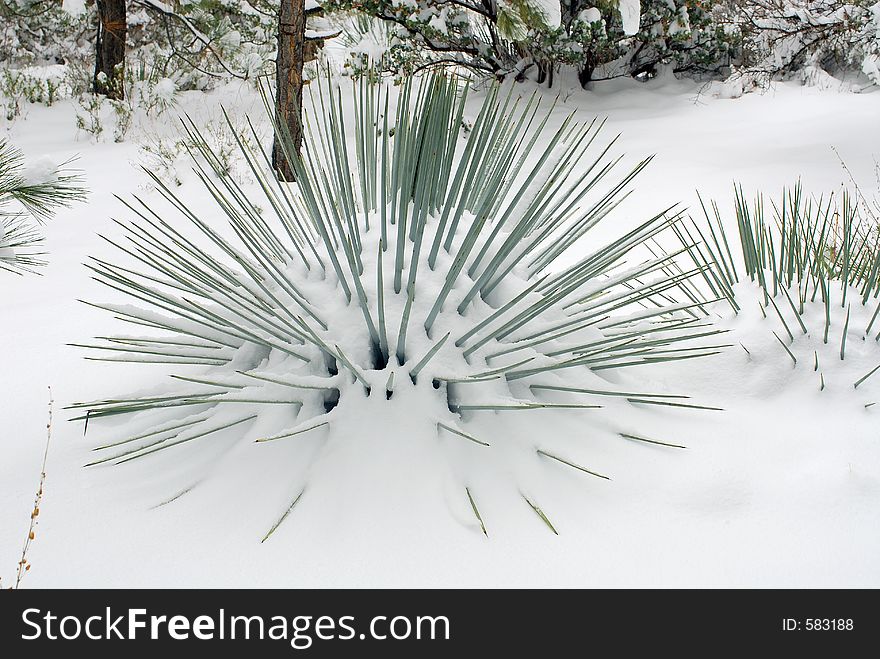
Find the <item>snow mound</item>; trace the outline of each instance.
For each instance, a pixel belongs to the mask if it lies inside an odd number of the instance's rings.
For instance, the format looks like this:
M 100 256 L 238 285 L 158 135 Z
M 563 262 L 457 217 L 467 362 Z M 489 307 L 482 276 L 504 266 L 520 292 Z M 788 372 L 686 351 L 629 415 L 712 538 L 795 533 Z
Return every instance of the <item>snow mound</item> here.
M 623 33 L 628 36 L 632 36 L 638 33 L 640 25 L 641 11 L 640 0 L 618 0 L 618 9 L 620 13 L 622 22 Z

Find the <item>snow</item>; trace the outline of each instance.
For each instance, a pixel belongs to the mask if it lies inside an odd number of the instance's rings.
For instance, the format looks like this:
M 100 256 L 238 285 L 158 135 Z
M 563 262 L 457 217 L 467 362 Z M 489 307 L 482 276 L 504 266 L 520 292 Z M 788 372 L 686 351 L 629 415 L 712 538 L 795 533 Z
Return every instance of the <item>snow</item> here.
M 148 25 L 152 22 L 152 18 L 145 8 L 142 8 L 136 11 L 128 11 L 126 17 L 126 22 L 129 27 L 142 27 Z
M 870 79 L 875 84 L 880 85 L 880 56 L 876 55 L 869 55 L 865 57 L 862 66 L 862 70 Z
M 861 86 L 857 83 L 844 81 L 831 75 L 819 66 L 812 64 L 806 64 L 800 74 L 801 80 L 806 85 L 812 86 L 822 89 L 836 90 L 846 92 L 858 92 Z M 871 72 L 865 69 L 864 72 L 870 76 Z
M 597 22 L 602 20 L 602 16 L 600 10 L 594 7 L 590 7 L 582 11 L 578 16 L 578 20 L 585 23 L 590 23 Z
M 163 13 L 174 13 L 173 8 L 168 4 L 159 0 L 143 0 L 145 4 L 149 5 L 159 11 Z
M 339 35 L 339 30 L 325 29 L 321 30 L 307 29 L 304 34 L 306 39 L 326 39 L 334 37 Z
M 668 33 L 671 35 L 690 32 L 690 22 L 688 12 L 686 6 L 682 6 L 676 14 L 675 19 L 669 27 Z M 675 9 L 673 4 L 672 9 Z
M 82 14 L 86 11 L 86 0 L 63 0 L 62 6 L 65 11 L 74 16 L 78 16 Z
M 640 0 L 618 0 L 618 9 L 620 13 L 622 22 L 623 33 L 628 36 L 632 36 L 638 33 L 640 25 L 641 8 L 640 4 Z
M 542 13 L 545 22 L 549 28 L 554 29 L 559 27 L 561 23 L 561 6 L 558 0 L 534 0 L 533 5 Z
M 219 41 L 225 48 L 237 48 L 241 46 L 242 40 L 242 34 L 236 30 L 230 30 L 222 35 Z
M 373 61 L 379 61 L 387 50 L 386 46 L 378 42 L 373 38 L 369 34 L 365 34 L 357 43 L 347 48 L 348 53 L 361 54 L 366 56 Z
M 168 103 L 173 102 L 177 89 L 175 82 L 169 78 L 165 77 L 157 81 L 152 91 L 156 98 L 158 98 Z
M 22 173 L 22 177 L 27 185 L 37 185 L 51 181 L 55 178 L 57 172 L 58 164 L 46 155 L 33 160 L 26 164 L 24 171 Z
M 84 361 L 82 350 L 66 345 L 119 331 L 118 321 L 76 301 L 109 299 L 81 265 L 88 256 L 116 257 L 97 235 L 122 236 L 111 218 L 131 216 L 113 196 L 137 194 L 158 208 L 160 200 L 138 168 L 137 136 L 124 143 L 76 141 L 70 100 L 50 108 L 35 106 L 8 134 L 33 162 L 60 163 L 78 154 L 90 191 L 89 202 L 61 212 L 46 227 L 50 263 L 42 277 L 0 277 L 0 342 L 8 346 L 0 386 L 0 493 L 0 572 L 7 578 L 18 559 L 42 456 L 47 386 L 52 385 L 56 412 L 43 503 L 25 586 L 696 586 L 880 586 L 878 507 L 880 503 L 879 378 L 852 390 L 852 382 L 880 363 L 880 345 L 862 337 L 868 311 L 853 303 L 846 361 L 835 357 L 842 325 L 836 315 L 830 344 L 798 335 L 796 368 L 770 333 L 781 328 L 760 316 L 755 289 L 743 282 L 738 291 L 745 312 L 736 317 L 716 306 L 734 347 L 713 358 L 620 373 L 614 386 L 688 394 L 699 404 L 723 406 L 724 412 L 629 407 L 625 420 L 688 450 L 650 446 L 616 437 L 616 420 L 593 417 L 588 409 L 472 414 L 467 431 L 492 442 L 495 453 L 425 429 L 422 418 L 435 412 L 413 387 L 404 416 L 373 397 L 353 402 L 357 410 L 330 433 L 303 434 L 300 442 L 224 443 L 205 451 L 188 449 L 159 464 L 145 461 L 85 470 L 99 436 L 68 420 L 61 406 L 118 392 L 155 389 L 173 369 Z M 623 133 L 617 148 L 631 165 L 646 154 L 659 154 L 605 231 L 614 236 L 676 200 L 697 208 L 694 190 L 719 201 L 731 233 L 732 181 L 773 197 L 800 177 L 806 191 L 828 192 L 849 181 L 831 147 L 835 147 L 867 193 L 877 188 L 873 176 L 880 94 L 849 94 L 786 83 L 734 100 L 711 98 L 692 83 L 661 79 L 645 83 L 619 81 L 586 92 L 564 89 L 552 120 L 557 126 L 571 110 L 608 117 L 605 136 Z M 259 118 L 259 99 L 249 86 L 230 85 L 209 94 L 178 93 L 180 112 L 248 105 Z M 611 476 L 602 481 L 536 457 L 522 458 L 535 445 Z M 175 190 L 202 214 L 214 207 L 192 174 L 182 171 L 183 185 Z M 466 481 L 477 494 L 490 537 L 483 537 L 459 485 Z M 307 480 L 307 493 L 266 544 L 259 541 Z M 520 490 L 547 512 L 561 535 L 555 537 L 518 497 Z M 816 348 L 828 386 L 821 393 L 811 359 Z M 821 323 L 821 309 L 811 308 L 805 321 L 810 329 Z M 548 105 L 560 90 L 540 91 Z M 174 130 L 167 114 L 156 130 Z
M 436 14 L 438 15 L 433 16 L 428 23 L 430 26 L 432 28 L 443 34 L 448 34 L 448 30 L 446 21 L 445 16 L 441 14 Z

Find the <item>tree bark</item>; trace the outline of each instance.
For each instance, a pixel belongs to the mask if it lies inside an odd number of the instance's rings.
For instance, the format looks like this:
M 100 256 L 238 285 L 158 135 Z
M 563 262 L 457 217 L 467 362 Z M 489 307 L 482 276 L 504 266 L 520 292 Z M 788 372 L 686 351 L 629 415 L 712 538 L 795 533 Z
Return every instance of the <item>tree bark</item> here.
M 586 89 L 592 78 L 593 71 L 593 67 L 588 64 L 584 64 L 579 68 L 578 75 L 579 83 L 583 89 Z
M 127 29 L 126 0 L 96 0 L 98 21 L 96 41 L 96 61 L 94 79 L 94 91 L 115 99 L 124 99 L 124 72 Z
M 290 153 L 299 153 L 302 141 L 302 124 L 301 117 L 305 30 L 305 0 L 281 0 L 279 9 L 278 48 L 276 59 L 276 121 Z M 296 178 L 276 133 L 273 146 L 272 164 L 281 180 L 292 181 Z
M 598 58 L 591 52 L 587 52 L 579 68 L 578 75 L 579 81 L 583 89 L 586 89 L 588 85 L 591 81 L 597 64 Z

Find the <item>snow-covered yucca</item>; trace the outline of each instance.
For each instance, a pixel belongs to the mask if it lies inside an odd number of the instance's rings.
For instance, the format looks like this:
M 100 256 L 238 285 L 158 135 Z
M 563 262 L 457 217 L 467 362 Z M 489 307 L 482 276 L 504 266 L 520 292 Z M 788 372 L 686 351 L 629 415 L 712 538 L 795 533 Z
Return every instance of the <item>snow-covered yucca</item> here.
M 679 220 L 677 212 L 662 211 L 606 245 L 587 239 L 590 230 L 616 208 L 647 159 L 617 180 L 609 181 L 619 159 L 608 156 L 613 144 L 597 145 L 601 122 L 577 123 L 571 115 L 550 130 L 551 113 L 534 98 L 520 100 L 496 87 L 487 92 L 472 123 L 466 120 L 467 86 L 438 74 L 397 88 L 354 82 L 354 112 L 345 112 L 343 91 L 325 80 L 307 117 L 302 159 L 287 149 L 298 179 L 294 185 L 276 181 L 264 156 L 240 144 L 256 183 L 248 189 L 209 167 L 213 159 L 195 124 L 185 124 L 193 142 L 202 146 L 195 169 L 217 204 L 212 212 L 198 214 L 157 177 L 154 184 L 180 216 L 171 221 L 146 203 L 128 205 L 137 218 L 122 224 L 125 240 L 113 242 L 128 256 L 126 266 L 97 259 L 91 265 L 98 279 L 138 304 L 96 304 L 133 325 L 150 328 L 147 336 L 119 335 L 92 346 L 112 361 L 180 364 L 176 386 L 154 396 L 112 398 L 77 405 L 87 422 L 114 415 L 148 412 L 153 416 L 129 437 L 106 444 L 101 462 L 135 460 L 179 445 L 224 435 L 258 442 L 281 441 L 307 434 L 331 432 L 336 419 L 364 412 L 363 400 L 397 408 L 402 416 L 422 414 L 435 431 L 476 446 L 490 443 L 465 429 L 470 414 L 553 408 L 598 409 L 608 401 L 688 406 L 676 396 L 618 391 L 599 374 L 605 370 L 711 355 L 718 347 L 699 344 L 718 331 L 701 323 L 704 302 L 687 282 L 702 269 L 681 270 L 675 254 L 633 250 L 651 244 Z M 543 452 L 544 457 L 598 475 L 560 456 Z M 629 439 L 664 444 L 639 434 L 621 433 Z
M 744 317 L 760 315 L 769 331 L 748 333 L 751 343 L 763 335 L 781 363 L 815 373 L 817 387 L 824 391 L 828 382 L 856 390 L 880 369 L 880 335 L 878 321 L 880 310 L 880 227 L 870 206 L 848 191 L 818 199 L 806 196 L 798 183 L 768 205 L 759 194 L 751 205 L 740 187 L 735 190 L 735 211 L 739 241 L 728 240 L 717 204 L 712 203 L 712 214 L 703 206 L 706 221 L 703 230 L 696 224 L 677 227 L 683 241 L 694 242 L 695 262 L 707 266 L 705 281 L 717 296 L 727 298 L 734 312 Z M 749 295 L 742 295 L 741 273 L 758 287 Z M 750 357 L 757 346 L 740 344 Z M 842 364 L 854 352 L 854 364 Z

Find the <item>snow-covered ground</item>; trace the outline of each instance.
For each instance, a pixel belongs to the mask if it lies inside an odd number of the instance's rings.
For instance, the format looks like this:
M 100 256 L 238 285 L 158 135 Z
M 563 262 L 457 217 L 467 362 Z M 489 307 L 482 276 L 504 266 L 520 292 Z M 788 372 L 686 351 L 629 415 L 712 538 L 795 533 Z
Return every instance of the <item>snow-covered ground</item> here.
M 116 467 L 83 469 L 97 441 L 61 406 L 154 385 L 164 369 L 84 361 L 82 350 L 67 345 L 114 332 L 117 322 L 77 300 L 105 300 L 108 295 L 81 265 L 87 257 L 112 254 L 97 234 L 120 235 L 111 218 L 127 214 L 114 195 L 151 194 L 139 162 L 137 128 L 127 143 L 93 142 L 75 133 L 71 106 L 66 102 L 52 108 L 34 107 L 8 133 L 31 159 L 46 156 L 59 163 L 77 154 L 90 191 L 89 202 L 60 212 L 47 229 L 51 263 L 40 277 L 0 279 L 0 343 L 4 348 L 0 394 L 0 575 L 11 576 L 24 538 L 43 447 L 48 385 L 57 405 L 45 494 L 25 585 L 32 586 L 579 586 L 880 586 L 880 434 L 877 421 L 880 404 L 880 374 L 854 392 L 852 382 L 880 363 L 880 344 L 859 337 L 871 313 L 854 307 L 847 359 L 834 362 L 841 327 L 833 327 L 834 342 L 819 347 L 827 386 L 820 393 L 809 336 L 796 339 L 809 357 L 794 367 L 757 310 L 724 322 L 749 353 L 737 346 L 713 358 L 636 369 L 619 377 L 620 386 L 692 395 L 697 403 L 725 408 L 723 412 L 633 408 L 628 418 L 597 424 L 588 409 L 476 414 L 468 429 L 499 444 L 564 446 L 568 456 L 613 478 L 609 482 L 536 460 L 522 483 L 486 460 L 480 509 L 490 535 L 484 538 L 460 494 L 460 475 L 447 468 L 415 412 L 393 418 L 388 407 L 374 406 L 336 431 L 336 446 L 309 484 L 308 497 L 265 544 L 259 540 L 300 489 L 304 470 L 283 447 L 237 446 L 214 463 L 191 451 L 157 465 L 146 460 Z M 675 202 L 696 205 L 695 189 L 719 202 L 732 233 L 732 183 L 773 196 L 800 178 L 806 191 L 828 192 L 849 181 L 837 153 L 867 193 L 878 193 L 874 160 L 880 157 L 880 94 L 849 94 L 785 84 L 734 100 L 713 99 L 692 83 L 658 80 L 562 94 L 556 118 L 576 108 L 583 118 L 608 116 L 607 134 L 622 133 L 620 147 L 631 161 L 657 153 L 629 200 L 597 235 L 618 233 Z M 209 95 L 184 94 L 179 108 L 202 118 L 214 116 L 220 104 L 259 115 L 259 100 L 248 88 L 230 86 Z M 689 447 L 680 451 L 615 437 L 615 421 L 650 429 L 652 436 Z M 535 493 L 560 535 L 553 535 L 517 496 L 517 485 Z M 211 204 L 193 176 L 185 177 L 180 193 L 205 210 Z M 161 505 L 197 478 L 198 486 L 166 505 Z M 165 118 L 151 131 L 170 131 Z M 754 293 L 743 284 L 743 300 Z

